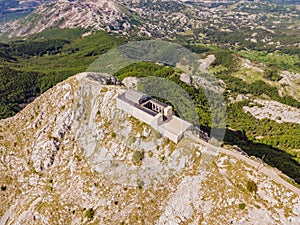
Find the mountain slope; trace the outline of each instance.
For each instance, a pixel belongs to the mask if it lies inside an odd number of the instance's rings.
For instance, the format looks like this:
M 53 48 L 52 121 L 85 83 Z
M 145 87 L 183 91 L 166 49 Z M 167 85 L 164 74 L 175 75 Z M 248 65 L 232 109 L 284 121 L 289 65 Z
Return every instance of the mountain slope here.
M 97 29 L 116 30 L 120 31 L 120 33 L 126 33 L 130 27 L 128 15 L 126 15 L 127 11 L 120 5 L 112 1 L 97 0 L 91 1 L 86 0 L 84 1 L 60 1 L 50 4 L 45 4 L 36 9 L 33 13 L 24 19 L 20 25 L 19 21 L 11 25 L 12 28 L 10 36 L 22 36 L 34 33 L 37 33 L 48 28 L 67 28 L 80 27 L 85 28 L 92 27 Z
M 73 1 L 64 0 L 48 4 L 43 4 L 28 16 L 9 24 L 0 24 L 0 31 L 6 38 L 10 37 L 24 36 L 47 29 L 54 28 L 65 28 L 82 27 L 92 29 L 101 29 L 111 32 L 115 32 L 127 35 L 151 37 L 170 38 L 179 37 L 184 40 L 188 41 L 192 39 L 198 41 L 210 44 L 214 42 L 227 47 L 240 46 L 248 49 L 269 50 L 267 51 L 295 46 L 299 45 L 299 7 L 293 7 L 283 4 L 274 4 L 267 1 L 224 1 L 220 2 L 210 1 L 203 3 L 194 4 L 177 0 L 153 1 L 129 1 L 125 0 L 103 1 L 104 0 L 82 1 L 77 0 Z
M 0 0 L 0 23 L 9 21 L 17 18 L 26 16 L 28 14 L 38 7 L 39 5 L 55 1 L 57 0 L 9 0 Z
M 212 151 L 186 137 L 177 145 L 164 139 L 148 126 L 116 109 L 115 98 L 125 88 L 114 85 L 104 85 L 111 77 L 92 73 L 84 73 L 71 78 L 59 84 L 41 96 L 14 117 L 0 121 L 0 201 L 0 223 L 32 224 L 36 223 L 49 224 L 163 224 L 178 224 L 183 223 L 196 224 L 203 223 L 212 224 L 216 223 L 227 224 L 254 224 L 258 221 L 263 224 L 271 223 L 280 224 L 296 224 L 300 222 L 300 197 L 262 174 L 255 168 L 250 167 L 242 161 L 224 154 L 215 155 Z M 133 163 L 132 158 L 135 151 L 144 151 L 144 158 L 137 164 Z

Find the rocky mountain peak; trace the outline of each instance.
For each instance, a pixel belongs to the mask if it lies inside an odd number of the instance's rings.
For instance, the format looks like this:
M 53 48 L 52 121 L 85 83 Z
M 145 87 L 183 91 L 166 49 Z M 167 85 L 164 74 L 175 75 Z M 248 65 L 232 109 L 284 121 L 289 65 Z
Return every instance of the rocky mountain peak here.
M 64 0 L 49 4 L 44 4 L 40 6 L 31 14 L 21 22 L 17 21 L 10 26 L 12 29 L 10 33 L 10 37 L 17 36 L 22 36 L 40 32 L 46 29 L 53 28 L 72 28 L 76 27 L 102 29 L 109 31 L 113 30 L 118 31 L 121 33 L 127 32 L 130 27 L 126 13 L 120 5 L 113 1 L 96 0 L 90 1 L 81 1 L 77 0 L 71 1 Z
M 62 82 L 39 97 L 16 116 L 0 121 L 0 182 L 1 188 L 0 223 L 31 224 L 35 223 L 50 224 L 82 224 L 86 223 L 107 224 L 157 224 L 191 222 L 213 224 L 216 220 L 223 224 L 251 224 L 254 220 L 266 224 L 271 222 L 283 224 L 296 224 L 300 222 L 300 196 L 262 173 L 239 158 L 221 153 L 217 153 L 188 137 L 184 137 L 177 145 L 164 138 L 149 126 L 135 119 L 116 107 L 116 96 L 124 92 L 124 87 L 116 85 L 118 81 L 108 74 L 82 73 Z

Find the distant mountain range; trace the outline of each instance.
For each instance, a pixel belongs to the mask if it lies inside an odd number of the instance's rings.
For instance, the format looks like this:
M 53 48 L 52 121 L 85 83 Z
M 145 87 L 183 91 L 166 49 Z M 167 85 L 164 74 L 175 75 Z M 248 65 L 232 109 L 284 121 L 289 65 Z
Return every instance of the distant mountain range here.
M 300 195 L 295 182 L 300 183 L 300 92 L 300 10 L 300 6 L 283 5 L 260 0 L 226 1 L 140 0 L 74 0 L 6 1 L 0 0 L 0 200 L 0 224 L 223 224 L 284 224 L 289 225 L 300 224 Z M 186 95 L 175 99 L 186 107 L 189 102 L 194 104 L 193 109 L 199 116 L 199 126 L 207 133 L 223 114 L 214 100 L 219 99 L 210 88 L 213 81 L 224 91 L 224 100 L 221 104 L 226 106 L 226 132 L 223 148 L 216 148 L 194 138 L 194 134 L 184 137 L 177 146 L 147 125 L 116 108 L 116 97 L 126 89 L 118 84 L 119 79 L 127 87 L 136 87 L 138 81 L 146 76 L 157 77 L 157 81 L 168 80 L 175 88 L 174 93 L 182 89 Z M 161 63 L 167 58 L 175 63 L 160 64 L 145 62 L 134 63 L 121 69 L 113 75 L 94 73 L 102 58 L 109 69 L 122 64 L 129 52 L 136 56 L 147 54 Z M 178 43 L 194 52 L 176 63 L 176 51 L 186 50 L 176 45 L 174 52 L 164 40 L 160 46 L 149 40 L 157 38 Z M 192 69 L 187 62 L 196 52 L 199 58 L 191 62 L 205 74 L 188 74 Z M 147 82 L 159 92 L 171 95 L 169 85 L 161 89 L 157 83 Z M 133 42 L 147 39 L 148 46 L 139 45 L 137 49 L 129 47 Z M 118 47 L 126 49 L 127 55 L 117 51 L 109 51 Z M 174 103 L 174 110 L 181 111 Z M 217 78 L 212 80 L 208 72 Z
M 286 29 L 288 26 L 290 31 L 295 31 L 299 29 L 299 16 L 300 12 L 299 7 L 282 6 L 277 4 L 273 5 L 266 1 L 235 1 L 231 0 L 213 1 L 183 1 L 177 0 L 169 1 L 165 0 L 161 1 L 135 0 L 136 1 L 122 0 L 116 0 L 112 1 L 102 0 L 75 0 L 71 1 L 65 0 L 40 0 L 38 1 L 0 1 L 1 8 L 0 31 L 6 38 L 21 37 L 40 32 L 46 29 L 57 28 L 69 28 L 80 27 L 88 29 L 103 30 L 124 35 L 132 35 L 150 37 L 171 38 L 177 35 L 193 35 L 197 38 L 204 38 L 210 35 L 215 36 L 214 32 L 221 32 L 226 33 L 230 36 L 233 32 L 237 32 L 243 36 L 239 42 L 252 40 L 250 41 L 254 43 L 259 40 L 262 42 L 279 43 L 271 37 L 278 31 Z M 287 15 L 291 19 L 292 23 L 285 19 Z M 295 0 L 290 0 L 283 3 L 292 2 L 300 2 Z M 227 35 L 221 35 L 226 38 Z M 254 39 L 251 35 L 255 35 Z
M 55 0 L 15 0 L 0 0 L 0 14 L 2 15 L 7 14 L 18 11 L 20 12 L 23 11 L 28 11 L 33 10 L 38 6 L 42 4 L 56 1 L 58 0 Z
M 4 17 L 4 15 L 28 12 L 30 12 L 37 8 L 39 5 L 52 2 L 59 2 L 57 1 L 64 2 L 72 2 L 75 0 L 20 0 L 0 0 L 0 13 L 1 17 Z M 176 1 L 188 3 L 233 3 L 240 2 L 237 0 L 174 0 L 172 1 Z M 300 0 L 284 0 L 286 1 L 280 0 L 259 0 L 269 2 L 280 4 L 299 4 Z M 150 1 L 145 0 L 141 0 L 129 1 L 125 0 L 122 2 L 137 3 L 145 3 Z M 4 18 L 0 18 L 0 22 L 2 19 Z M 104 1 L 107 2 L 111 2 L 109 1 Z M 156 2 L 155 0 L 152 2 Z M 96 1 L 92 1 L 90 2 L 94 2 Z
M 39 5 L 47 3 L 57 1 L 55 0 L 0 0 L 0 23 L 1 23 L 13 20 L 27 15 L 38 7 Z
M 270 2 L 280 4 L 300 4 L 300 0 L 267 0 Z

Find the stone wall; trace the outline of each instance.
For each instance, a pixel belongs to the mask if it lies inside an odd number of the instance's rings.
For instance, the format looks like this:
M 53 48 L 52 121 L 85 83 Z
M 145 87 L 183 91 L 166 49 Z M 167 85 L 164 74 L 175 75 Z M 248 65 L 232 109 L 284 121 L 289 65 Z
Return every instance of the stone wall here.
M 129 101 L 125 99 L 117 98 L 117 107 L 122 110 L 139 120 L 149 125 L 156 130 L 160 132 L 163 136 L 168 138 L 175 143 L 178 143 L 181 138 L 182 138 L 184 133 L 191 125 L 191 124 L 177 117 L 172 115 L 172 107 L 168 106 L 162 110 L 162 113 L 158 113 L 156 116 L 154 113 L 154 116 L 146 112 L 141 109 L 137 108 L 134 104 Z M 163 112 L 165 117 L 166 116 L 169 120 L 164 123 L 163 116 Z M 181 130 L 177 126 L 182 126 L 180 125 L 184 125 Z M 182 124 L 177 125 L 179 124 L 178 123 L 184 123 Z M 176 122 L 173 121 L 178 121 Z
M 121 99 L 117 98 L 117 107 L 122 110 L 131 115 L 137 119 L 151 126 L 155 129 L 157 129 L 156 124 L 159 125 L 159 121 L 157 121 L 161 118 L 157 117 L 154 117 L 147 113 L 139 109 L 132 105 L 128 102 L 124 101 Z

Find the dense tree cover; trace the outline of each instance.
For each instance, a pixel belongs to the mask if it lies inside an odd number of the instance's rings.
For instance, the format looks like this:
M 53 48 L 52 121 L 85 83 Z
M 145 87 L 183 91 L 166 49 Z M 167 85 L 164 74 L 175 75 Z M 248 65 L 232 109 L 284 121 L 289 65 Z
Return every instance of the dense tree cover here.
M 214 51 L 213 54 L 214 54 L 216 58 L 215 60 L 212 64 L 212 66 L 216 66 L 220 65 L 224 66 L 230 70 L 233 70 L 234 63 L 234 59 L 233 54 L 229 51 Z
M 54 72 L 47 74 L 39 72 L 29 72 L 10 68 L 0 67 L 0 118 L 4 118 L 12 116 L 16 113 L 22 109 L 22 105 L 30 102 L 36 97 L 56 84 L 64 80 L 69 76 L 73 74 L 64 73 L 58 73 Z
M 10 51 L 9 50 L 9 46 L 8 44 L 4 44 L 0 43 L 0 62 L 2 61 L 6 62 L 10 62 L 17 61 L 17 59 L 11 55 Z
M 31 56 L 42 56 L 45 54 L 56 54 L 60 52 L 65 44 L 70 42 L 66 40 L 57 39 L 53 40 L 48 39 L 48 40 L 28 41 L 23 41 L 13 42 L 9 47 L 9 52 L 13 55 L 22 57 Z
M 227 126 L 232 129 L 227 130 L 224 141 L 229 144 L 233 145 L 237 145 L 249 154 L 260 158 L 264 158 L 264 161 L 270 165 L 277 168 L 293 179 L 298 183 L 300 183 L 300 157 L 299 153 L 291 151 L 293 149 L 298 149 L 300 145 L 300 125 L 298 124 L 283 123 L 279 124 L 274 121 L 267 119 L 260 120 L 256 119 L 248 113 L 245 113 L 242 108 L 250 102 L 244 101 L 228 105 L 227 111 Z
M 241 131 L 237 131 L 227 130 L 226 132 L 225 143 L 233 145 L 233 144 L 237 145 L 243 149 L 248 155 L 252 155 L 261 158 L 268 164 L 278 169 L 291 178 L 295 180 L 300 185 L 300 178 L 299 174 L 300 166 L 299 161 L 295 160 L 294 156 L 284 151 L 277 148 L 272 147 L 268 145 L 260 143 L 256 143 L 247 139 L 247 137 Z
M 0 78 L 1 82 L 0 83 L 0 118 L 3 118 L 11 116 L 18 112 L 21 108 L 19 104 L 24 103 L 30 98 L 35 96 L 41 92 L 37 87 L 37 80 L 41 74 L 33 72 L 24 72 L 17 70 L 13 70 L 8 68 L 0 67 Z
M 189 45 L 184 45 L 184 47 L 185 47 L 191 50 L 191 51 L 199 54 L 207 52 L 211 50 L 210 48 L 203 45 L 187 44 Z
M 294 46 L 292 47 L 293 46 L 290 46 L 286 47 L 281 47 L 280 50 L 281 52 L 286 54 L 293 55 L 298 55 L 300 58 L 300 50 L 299 46 L 298 48 Z
M 116 71 L 115 75 L 118 79 L 122 80 L 127 77 L 139 77 L 137 78 L 153 76 L 160 77 L 167 77 L 175 73 L 175 71 L 173 68 L 156 64 L 157 63 L 149 62 L 138 62 L 140 63 L 135 63 L 129 66 L 123 68 L 117 72 Z
M 67 29 L 58 31 L 47 38 L 45 37 L 50 31 L 31 36 L 27 41 L 14 41 L 3 44 L 0 44 L 0 119 L 11 116 L 20 111 L 23 105 L 55 85 L 59 82 L 76 73 L 85 71 L 90 64 L 97 58 L 97 56 L 106 52 L 110 49 L 124 43 L 124 39 L 110 35 L 104 32 L 97 32 L 85 38 L 81 38 L 82 29 Z M 66 39 L 61 39 L 64 35 Z
M 242 108 L 250 103 L 248 101 L 238 102 L 239 103 L 230 104 L 227 109 L 227 122 L 229 126 L 235 129 L 243 131 L 246 136 L 252 141 L 256 142 L 260 142 L 271 146 L 275 148 L 286 149 L 297 149 L 300 145 L 300 124 L 281 123 L 277 123 L 274 121 L 268 119 L 258 120 L 253 117 L 249 114 L 244 112 Z M 255 138 L 260 137 L 259 140 Z

